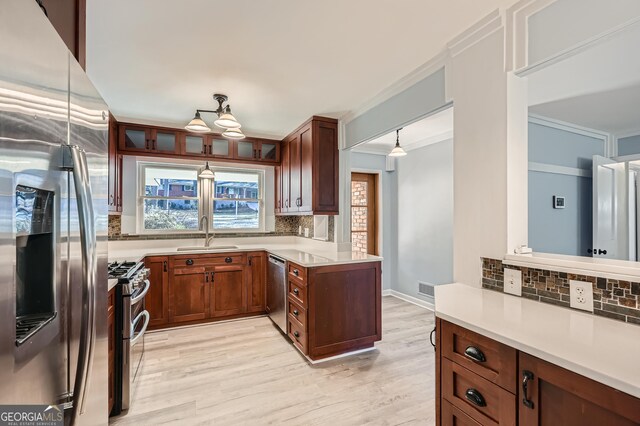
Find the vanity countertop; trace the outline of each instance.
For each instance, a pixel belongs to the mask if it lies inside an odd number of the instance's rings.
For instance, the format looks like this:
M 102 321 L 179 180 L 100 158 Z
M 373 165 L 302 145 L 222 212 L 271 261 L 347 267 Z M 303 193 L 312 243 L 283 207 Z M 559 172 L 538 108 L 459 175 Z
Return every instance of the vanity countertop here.
M 495 340 L 584 376 L 634 396 L 640 398 L 640 363 L 637 358 L 640 351 L 640 326 L 621 322 L 566 308 L 551 305 L 497 292 L 455 283 L 435 287 L 435 312 L 437 317 L 491 338 Z

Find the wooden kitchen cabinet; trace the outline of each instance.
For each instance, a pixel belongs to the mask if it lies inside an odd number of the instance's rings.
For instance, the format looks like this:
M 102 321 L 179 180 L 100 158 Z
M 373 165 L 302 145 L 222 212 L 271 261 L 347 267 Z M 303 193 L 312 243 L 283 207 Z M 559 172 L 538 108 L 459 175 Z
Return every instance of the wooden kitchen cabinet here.
M 80 65 L 85 69 L 86 65 L 86 0 L 42 0 L 42 3 L 47 13 L 47 17 Z
M 154 328 L 165 325 L 169 322 L 169 287 L 168 256 L 153 256 L 145 258 L 145 267 L 150 269 L 150 273 L 149 280 L 151 284 L 150 288 L 145 298 L 145 306 L 150 315 L 149 328 Z
M 246 274 L 244 265 L 236 265 L 234 266 L 216 266 L 211 273 L 209 296 L 209 317 L 214 318 L 232 316 L 241 314 L 245 312 L 247 307 L 245 278 Z
M 169 321 L 172 323 L 177 323 L 201 320 L 206 319 L 208 315 L 209 295 L 209 274 L 206 268 L 202 266 L 190 267 L 186 267 L 180 266 L 173 269 L 170 278 L 170 314 Z
M 173 129 L 132 124 L 125 123 L 121 123 L 119 127 L 119 142 L 118 147 L 119 151 L 123 151 L 135 153 L 150 153 L 169 154 L 173 155 L 180 154 L 179 133 L 177 130 Z
M 224 139 L 211 134 L 183 133 L 180 134 L 180 150 L 182 156 L 191 157 L 203 157 L 209 159 L 233 159 L 234 152 L 233 141 Z
M 108 292 L 107 315 L 107 325 L 108 347 L 108 412 L 111 413 L 115 400 L 115 341 L 116 337 L 115 326 L 115 287 Z
M 249 264 L 246 282 L 247 292 L 247 312 L 264 312 L 266 309 L 266 279 L 267 261 L 265 252 L 250 252 L 248 255 L 248 262 Z
M 523 385 L 519 389 L 519 424 L 523 426 L 553 426 L 557 425 L 572 426 L 606 425 L 627 426 L 640 424 L 640 400 L 629 395 L 570 371 L 522 352 L 519 352 L 519 379 L 522 383 L 528 376 L 526 394 Z
M 117 150 L 118 146 L 118 124 L 114 116 L 109 113 L 108 142 L 108 208 L 109 214 L 121 214 L 122 210 L 122 203 L 121 196 L 122 192 L 121 171 L 122 170 L 121 165 L 122 160 Z
M 280 210 L 276 207 L 276 214 L 310 214 L 335 215 L 339 213 L 338 192 L 338 179 L 339 168 L 337 120 L 314 116 L 285 138 L 282 143 L 282 159 L 278 176 L 281 182 L 276 182 L 276 186 L 280 186 L 282 201 Z
M 588 425 L 640 425 L 640 400 L 629 395 L 493 340 L 487 337 L 436 317 L 436 425 L 519 425 L 523 426 Z

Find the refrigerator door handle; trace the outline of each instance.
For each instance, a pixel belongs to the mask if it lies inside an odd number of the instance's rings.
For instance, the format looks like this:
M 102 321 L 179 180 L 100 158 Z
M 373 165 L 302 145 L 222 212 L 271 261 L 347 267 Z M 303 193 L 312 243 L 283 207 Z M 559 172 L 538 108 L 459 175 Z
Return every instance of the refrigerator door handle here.
M 72 424 L 76 423 L 79 416 L 84 413 L 88 384 L 94 356 L 95 336 L 95 292 L 97 268 L 96 240 L 95 221 L 88 166 L 85 151 L 77 146 L 69 145 L 64 147 L 63 168 L 72 172 L 75 190 L 80 226 L 80 239 L 81 243 L 83 283 L 82 292 L 82 321 L 76 375 L 74 383 L 73 398 Z

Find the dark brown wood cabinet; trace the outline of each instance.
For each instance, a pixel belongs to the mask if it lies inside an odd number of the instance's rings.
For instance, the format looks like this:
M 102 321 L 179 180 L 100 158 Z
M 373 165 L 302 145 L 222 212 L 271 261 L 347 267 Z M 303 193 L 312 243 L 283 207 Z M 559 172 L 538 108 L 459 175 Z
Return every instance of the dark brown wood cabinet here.
M 115 288 L 113 288 L 108 292 L 107 315 L 107 325 L 108 347 L 108 412 L 111 413 L 115 400 L 115 341 L 116 337 L 115 328 Z
M 640 400 L 634 397 L 493 340 L 487 337 L 441 319 L 436 318 L 436 424 L 445 426 L 452 425 L 520 425 L 525 426 L 568 425 L 640 425 Z
M 247 254 L 249 265 L 246 284 L 247 291 L 247 312 L 253 313 L 258 312 L 264 312 L 266 309 L 266 281 L 267 261 L 265 252 L 251 252 Z
M 289 305 L 288 324 L 288 334 L 295 346 L 312 360 L 316 360 L 348 352 L 371 347 L 382 338 L 381 301 L 381 262 L 369 262 L 367 263 L 349 264 L 304 268 L 294 263 L 289 263 L 288 272 L 288 301 Z
M 47 13 L 47 17 L 60 36 L 84 70 L 86 66 L 86 0 L 42 0 L 42 3 Z
M 280 187 L 281 198 L 280 209 L 276 204 L 276 214 L 311 214 L 334 215 L 339 213 L 338 191 L 339 175 L 338 140 L 337 120 L 314 116 L 284 139 L 282 143 L 282 159 L 276 185 Z
M 172 155 L 180 154 L 179 132 L 174 129 L 154 127 L 124 123 L 119 124 L 119 142 L 118 147 L 119 151 L 125 151 L 133 153 L 154 153 Z
M 165 325 L 169 322 L 169 287 L 168 256 L 151 256 L 145 258 L 145 267 L 150 269 L 150 274 L 149 279 L 151 286 L 145 298 L 145 306 L 150 315 L 149 327 L 153 328 Z
M 185 267 L 181 266 L 172 269 L 170 277 L 170 312 L 169 323 L 176 323 L 203 320 L 207 317 L 208 311 L 209 287 L 208 282 L 209 278 L 207 269 L 201 266 L 195 267 Z
M 108 172 L 109 176 L 108 185 L 108 208 L 109 214 L 121 214 L 122 210 L 122 181 L 121 177 L 122 169 L 122 159 L 118 152 L 118 124 L 113 115 L 109 114 L 108 141 Z
M 209 282 L 210 287 L 209 292 L 209 317 L 213 318 L 239 315 L 246 312 L 247 303 L 246 296 L 245 269 L 245 265 L 236 265 L 232 266 L 217 266 L 213 268 Z
M 527 379 L 526 394 L 523 385 L 519 389 L 519 424 L 523 426 L 548 426 L 557 425 L 572 426 L 605 425 L 628 426 L 640 424 L 640 400 L 629 395 L 570 371 L 522 352 L 519 352 L 519 379 L 522 384 Z

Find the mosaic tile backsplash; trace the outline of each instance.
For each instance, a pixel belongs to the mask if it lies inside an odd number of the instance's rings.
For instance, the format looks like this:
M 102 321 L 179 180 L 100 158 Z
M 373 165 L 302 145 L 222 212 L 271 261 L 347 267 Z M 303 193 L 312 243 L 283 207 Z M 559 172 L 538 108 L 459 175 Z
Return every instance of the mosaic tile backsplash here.
M 275 231 L 259 234 L 251 233 L 253 234 L 241 233 L 235 234 L 231 233 L 215 234 L 215 238 L 224 238 L 253 237 L 261 235 L 270 236 L 289 236 L 298 235 L 298 227 L 309 228 L 309 236 L 313 237 L 314 227 L 313 216 L 276 216 L 275 221 Z M 140 240 L 173 239 L 185 239 L 202 238 L 202 233 L 176 234 L 136 235 L 121 234 L 121 217 L 118 215 L 110 215 L 108 223 L 108 236 L 109 240 Z M 329 228 L 329 241 L 333 241 L 334 237 L 334 216 L 329 216 L 328 226 Z
M 504 288 L 504 267 L 522 271 L 522 296 L 537 301 L 569 308 L 569 280 L 578 280 L 592 283 L 594 303 L 594 314 L 617 320 L 640 325 L 640 283 L 618 280 L 586 275 L 568 273 L 532 268 L 503 265 L 502 261 L 494 259 L 482 258 L 482 284 L 483 288 L 502 292 Z

